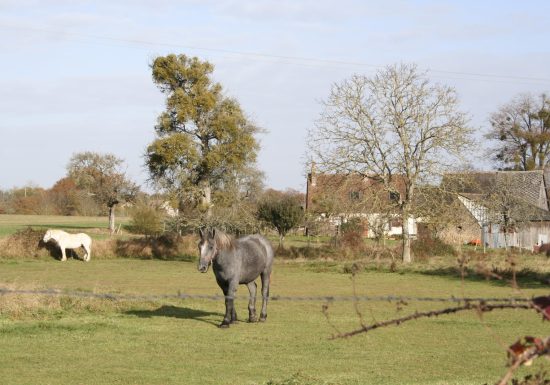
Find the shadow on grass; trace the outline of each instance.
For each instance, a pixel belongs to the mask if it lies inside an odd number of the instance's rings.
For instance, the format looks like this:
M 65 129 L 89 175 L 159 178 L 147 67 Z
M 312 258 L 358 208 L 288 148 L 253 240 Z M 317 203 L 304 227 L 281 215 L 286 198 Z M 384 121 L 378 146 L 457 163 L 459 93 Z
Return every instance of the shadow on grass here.
M 468 282 L 479 282 L 484 281 L 497 286 L 512 286 L 513 274 L 512 270 L 500 270 L 496 269 L 486 272 L 481 272 L 467 267 L 464 272 L 464 280 Z M 529 269 L 522 269 L 515 273 L 517 285 L 521 288 L 550 288 L 550 274 Z M 419 274 L 431 276 L 438 276 L 458 280 L 462 279 L 460 269 L 453 267 L 443 267 L 441 268 L 419 271 Z
M 122 257 L 130 259 L 145 260 L 151 260 L 171 262 L 174 261 L 196 263 L 197 257 L 190 255 L 174 255 L 176 256 L 168 255 L 163 255 L 155 254 L 151 256 L 147 255 L 147 256 L 137 254 L 133 256 L 122 255 Z
M 62 256 L 61 249 L 53 242 L 43 242 L 43 240 L 38 240 L 38 249 L 45 249 L 48 253 L 51 258 L 57 260 L 61 260 Z M 65 252 L 67 259 L 75 259 L 83 261 L 84 251 L 80 247 L 78 252 L 74 249 L 66 249 Z
M 124 313 L 142 318 L 163 317 L 169 317 L 181 319 L 191 319 L 211 324 L 217 326 L 217 323 L 206 318 L 213 316 L 219 316 L 221 321 L 223 314 L 216 312 L 209 312 L 183 307 L 164 305 L 154 310 L 131 310 Z

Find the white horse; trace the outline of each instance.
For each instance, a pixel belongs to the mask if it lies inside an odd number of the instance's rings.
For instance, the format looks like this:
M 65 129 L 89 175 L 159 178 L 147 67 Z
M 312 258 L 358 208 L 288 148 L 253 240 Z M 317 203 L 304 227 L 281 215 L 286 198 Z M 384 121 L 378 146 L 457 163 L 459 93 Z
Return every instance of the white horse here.
M 75 249 L 83 247 L 86 253 L 84 257 L 84 261 L 90 261 L 91 255 L 91 249 L 92 239 L 86 233 L 71 234 L 61 230 L 49 229 L 43 237 L 43 241 L 47 242 L 53 239 L 57 244 L 61 250 L 62 254 L 62 258 L 61 261 L 66 261 L 66 254 L 65 249 Z

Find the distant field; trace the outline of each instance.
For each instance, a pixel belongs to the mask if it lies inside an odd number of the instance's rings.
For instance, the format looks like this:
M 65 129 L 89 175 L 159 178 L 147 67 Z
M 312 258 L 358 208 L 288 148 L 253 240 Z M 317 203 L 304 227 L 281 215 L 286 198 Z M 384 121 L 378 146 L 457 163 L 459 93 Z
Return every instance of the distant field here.
M 240 322 L 227 330 L 216 328 L 223 316 L 223 300 L 190 299 L 184 300 L 169 299 L 125 301 L 30 295 L 2 295 L 0 299 L 0 343 L 2 347 L 1 384 L 176 384 L 239 385 L 268 384 L 272 385 L 447 384 L 475 384 L 494 383 L 505 371 L 506 347 L 522 335 L 544 336 L 549 334 L 548 323 L 543 323 L 540 316 L 531 311 L 496 311 L 484 315 L 482 320 L 473 312 L 409 322 L 398 327 L 383 328 L 353 338 L 333 341 L 328 338 L 334 333 L 333 325 L 344 332 L 359 327 L 359 320 L 352 302 L 335 302 L 328 305 L 329 323 L 321 311 L 324 301 L 270 301 L 267 322 L 254 324 Z M 53 260 L 0 260 L 0 286 L 14 288 L 80 290 L 92 292 L 143 295 L 174 294 L 180 291 L 189 294 L 216 294 L 220 292 L 211 273 L 199 274 L 194 263 L 151 260 L 93 260 L 89 263 L 71 259 L 64 263 Z M 454 274 L 391 273 L 371 271 L 360 274 L 357 279 L 358 295 L 447 296 L 530 296 L 548 294 L 547 286 L 515 292 L 508 287 L 485 280 L 462 281 Z M 335 264 L 292 264 L 277 262 L 273 271 L 271 296 L 349 296 L 353 292 L 350 278 Z M 359 303 L 359 309 L 368 323 L 432 308 L 442 308 L 442 304 L 411 301 L 406 304 L 383 302 Z M 246 300 L 239 298 L 236 303 L 239 319 L 246 319 Z M 537 370 L 545 362 L 536 362 L 530 370 Z M 237 295 L 244 296 L 248 290 L 241 286 Z
M 12 234 L 19 230 L 30 226 L 35 229 L 45 229 L 52 228 L 61 229 L 69 231 L 76 231 L 88 229 L 105 229 L 107 232 L 108 224 L 108 217 L 60 216 L 40 215 L 12 215 L 0 214 L 0 237 Z M 116 223 L 124 225 L 129 222 L 129 218 L 125 217 L 116 218 Z

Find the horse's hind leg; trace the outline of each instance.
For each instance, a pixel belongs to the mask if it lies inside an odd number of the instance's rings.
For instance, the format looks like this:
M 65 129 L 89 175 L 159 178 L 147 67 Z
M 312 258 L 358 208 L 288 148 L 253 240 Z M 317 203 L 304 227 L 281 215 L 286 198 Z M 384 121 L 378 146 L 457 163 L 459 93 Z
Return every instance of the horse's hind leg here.
M 256 299 L 257 285 L 255 281 L 253 281 L 247 284 L 247 285 L 250 295 L 248 307 L 249 313 L 249 322 L 256 322 L 256 314 L 255 303 Z
M 262 322 L 266 320 L 267 316 L 267 305 L 269 294 L 270 276 L 270 272 L 264 272 L 261 274 L 262 288 L 262 307 L 260 315 L 260 322 Z
M 88 245 L 83 245 L 81 246 L 85 249 L 86 255 L 84 257 L 84 261 L 88 262 L 89 260 L 90 262 L 91 254 L 91 247 Z

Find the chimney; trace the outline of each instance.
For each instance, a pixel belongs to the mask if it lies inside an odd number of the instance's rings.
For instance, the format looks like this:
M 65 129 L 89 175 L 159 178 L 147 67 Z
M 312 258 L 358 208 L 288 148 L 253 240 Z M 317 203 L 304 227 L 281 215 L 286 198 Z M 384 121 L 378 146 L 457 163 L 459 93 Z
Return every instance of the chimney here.
M 316 185 L 315 164 L 316 166 L 315 162 L 312 162 L 311 167 L 311 169 L 309 175 L 309 181 L 312 187 L 315 187 Z
M 312 199 L 312 190 L 316 185 L 315 166 L 315 162 L 312 162 L 311 167 L 310 173 L 308 173 L 306 187 L 306 205 L 305 207 L 307 212 L 311 207 Z

